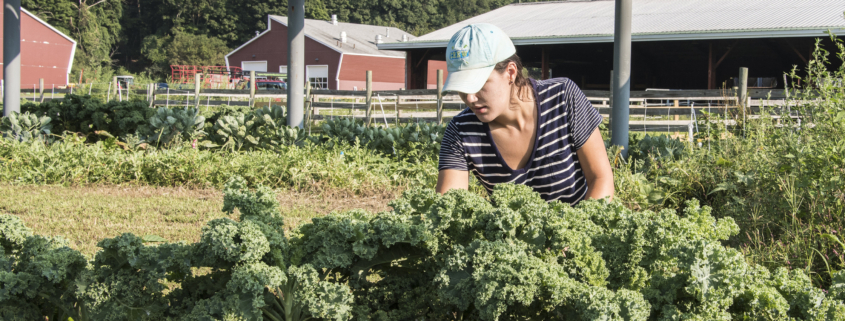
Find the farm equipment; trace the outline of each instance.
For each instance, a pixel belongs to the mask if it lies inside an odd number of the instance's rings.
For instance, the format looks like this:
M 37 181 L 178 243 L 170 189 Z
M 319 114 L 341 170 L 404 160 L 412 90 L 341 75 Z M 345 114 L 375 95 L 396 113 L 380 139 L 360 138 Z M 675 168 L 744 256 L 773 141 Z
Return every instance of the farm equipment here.
M 235 88 L 243 79 L 241 67 L 215 66 L 176 65 L 171 65 L 172 74 L 171 75 L 171 82 L 179 84 L 186 84 L 193 83 L 197 73 L 202 74 L 203 87 L 214 88 Z

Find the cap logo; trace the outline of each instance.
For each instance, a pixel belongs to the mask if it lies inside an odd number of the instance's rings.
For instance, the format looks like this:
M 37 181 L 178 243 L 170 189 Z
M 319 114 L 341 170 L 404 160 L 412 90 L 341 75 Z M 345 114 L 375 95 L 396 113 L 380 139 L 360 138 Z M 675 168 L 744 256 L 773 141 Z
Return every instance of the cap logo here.
M 450 60 L 462 60 L 468 58 L 469 54 L 468 49 L 468 45 L 464 44 L 462 48 L 459 48 L 456 46 L 451 49 L 453 49 L 450 54 Z

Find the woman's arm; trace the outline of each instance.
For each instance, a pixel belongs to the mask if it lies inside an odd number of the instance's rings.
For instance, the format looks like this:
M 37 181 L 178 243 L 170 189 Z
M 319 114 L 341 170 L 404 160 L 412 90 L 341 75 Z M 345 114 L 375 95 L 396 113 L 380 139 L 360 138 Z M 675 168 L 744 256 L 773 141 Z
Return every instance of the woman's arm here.
M 444 194 L 446 192 L 451 189 L 468 189 L 469 175 L 469 171 L 463 171 L 451 169 L 445 169 L 439 171 L 438 179 L 435 191 L 440 194 Z
M 600 132 L 597 127 L 582 147 L 576 151 L 577 156 L 588 184 L 588 192 L 585 199 L 599 199 L 609 197 L 612 199 L 614 192 L 614 188 L 613 173 L 608 160 L 604 143 Z

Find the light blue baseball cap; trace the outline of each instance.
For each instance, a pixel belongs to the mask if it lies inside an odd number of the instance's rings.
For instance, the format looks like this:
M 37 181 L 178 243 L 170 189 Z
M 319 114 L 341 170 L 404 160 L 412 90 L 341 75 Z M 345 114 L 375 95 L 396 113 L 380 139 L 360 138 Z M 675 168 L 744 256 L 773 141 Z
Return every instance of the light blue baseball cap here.
M 447 47 L 446 56 L 448 75 L 443 88 L 444 91 L 453 91 L 471 94 L 476 93 L 481 89 L 494 69 L 496 64 L 514 55 L 516 50 L 510 38 L 500 29 L 492 24 L 479 23 L 469 25 L 461 29 L 453 35 Z

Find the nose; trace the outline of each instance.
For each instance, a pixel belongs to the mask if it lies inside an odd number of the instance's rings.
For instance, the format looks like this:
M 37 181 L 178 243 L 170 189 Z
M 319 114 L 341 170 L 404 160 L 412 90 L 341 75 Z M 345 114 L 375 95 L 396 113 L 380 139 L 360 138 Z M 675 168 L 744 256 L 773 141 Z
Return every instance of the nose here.
M 477 101 L 478 101 L 478 97 L 474 94 L 466 94 L 466 96 L 465 101 L 467 105 L 469 105 Z

